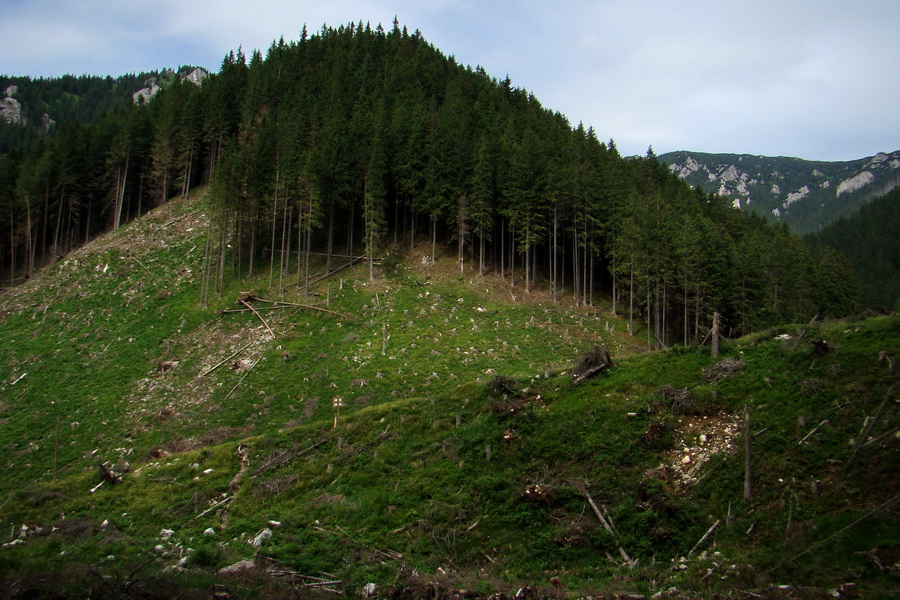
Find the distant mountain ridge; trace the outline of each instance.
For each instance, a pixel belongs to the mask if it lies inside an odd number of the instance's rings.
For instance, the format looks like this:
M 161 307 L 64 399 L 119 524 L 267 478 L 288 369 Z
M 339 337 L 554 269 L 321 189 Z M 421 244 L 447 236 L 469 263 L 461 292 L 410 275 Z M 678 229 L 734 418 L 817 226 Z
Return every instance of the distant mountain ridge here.
M 854 213 L 871 200 L 884 195 L 900 185 L 900 150 L 846 162 L 809 161 L 796 158 L 677 151 L 660 155 L 659 160 L 668 166 L 669 170 L 707 193 L 718 193 L 733 199 L 734 206 L 764 216 L 770 221 L 784 222 L 794 231 L 801 234 L 816 232 L 843 217 Z

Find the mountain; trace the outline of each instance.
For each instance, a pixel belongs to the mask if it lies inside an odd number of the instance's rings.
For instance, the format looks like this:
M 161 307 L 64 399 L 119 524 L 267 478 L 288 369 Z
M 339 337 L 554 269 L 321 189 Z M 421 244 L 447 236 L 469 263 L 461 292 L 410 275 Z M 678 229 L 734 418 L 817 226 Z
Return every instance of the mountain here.
M 814 254 L 824 257 L 829 252 L 835 252 L 845 257 L 852 266 L 859 282 L 860 300 L 863 306 L 879 310 L 897 309 L 900 302 L 900 239 L 897 234 L 900 230 L 900 187 L 881 197 L 871 201 L 854 214 L 844 217 L 828 226 L 820 232 L 804 237 Z
M 13 151 L 26 152 L 41 140 L 48 141 L 65 126 L 95 124 L 110 112 L 125 109 L 130 101 L 137 102 L 147 100 L 158 91 L 171 86 L 180 81 L 187 81 L 199 85 L 209 75 L 203 68 L 184 66 L 177 71 L 167 69 L 162 71 L 111 77 L 68 75 L 56 78 L 35 78 L 24 76 L 0 76 L 0 155 Z
M 679 151 L 660 155 L 659 159 L 674 173 L 692 185 L 709 193 L 716 193 L 730 198 L 734 206 L 764 217 L 773 222 L 786 224 L 794 231 L 801 234 L 816 232 L 842 217 L 851 215 L 872 199 L 885 194 L 900 184 L 900 151 L 879 154 L 858 160 L 843 162 L 806 161 L 797 158 L 705 153 Z

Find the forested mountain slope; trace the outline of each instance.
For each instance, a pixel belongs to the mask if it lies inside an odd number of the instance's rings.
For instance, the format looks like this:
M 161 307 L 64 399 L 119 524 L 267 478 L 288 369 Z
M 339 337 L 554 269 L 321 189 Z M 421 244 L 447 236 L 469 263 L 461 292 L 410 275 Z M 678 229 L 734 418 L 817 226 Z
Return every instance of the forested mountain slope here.
M 900 240 L 897 235 L 900 230 L 900 190 L 895 190 L 864 206 L 857 212 L 834 223 L 819 233 L 805 237 L 816 256 L 824 257 L 830 253 L 836 252 L 848 259 L 858 277 L 860 289 L 860 299 L 864 306 L 885 310 L 897 309 L 900 298 Z
M 847 162 L 808 161 L 796 158 L 704 153 L 680 151 L 661 155 L 660 159 L 676 174 L 692 185 L 710 193 L 717 193 L 731 199 L 734 205 L 742 209 L 767 218 L 770 222 L 785 223 L 794 231 L 801 234 L 816 232 L 842 217 L 850 216 L 868 202 L 900 185 L 900 150 Z
M 0 162 L 1 211 L 11 233 L 0 258 L 11 279 L 55 258 L 101 231 L 116 227 L 176 194 L 184 197 L 193 186 L 209 181 L 213 221 L 204 261 L 204 298 L 221 291 L 227 277 L 253 275 L 258 259 L 282 253 L 297 285 L 305 286 L 309 253 L 324 252 L 329 270 L 338 265 L 337 255 L 367 257 L 371 270 L 388 245 L 410 246 L 421 233 L 431 237 L 431 261 L 444 244 L 455 247 L 461 270 L 493 271 L 530 289 L 540 279 L 548 281 L 555 297 L 569 293 L 581 304 L 592 304 L 599 293 L 610 298 L 615 312 L 628 314 L 630 323 L 644 322 L 648 347 L 659 347 L 703 339 L 714 312 L 722 314 L 725 333 L 737 336 L 774 323 L 849 313 L 856 304 L 832 269 L 820 269 L 798 237 L 732 209 L 728 200 L 694 190 L 663 167 L 655 156 L 625 160 L 591 129 L 571 125 L 564 116 L 542 107 L 536 98 L 478 69 L 462 66 L 398 24 L 388 31 L 359 23 L 272 44 L 266 53 L 229 53 L 219 72 L 198 85 L 177 82 L 145 104 L 109 113 L 93 126 L 74 126 L 24 156 L 5 155 Z
M 149 98 L 154 88 L 164 89 L 183 79 L 188 79 L 196 82 L 206 74 L 204 70 L 193 67 L 182 67 L 178 71 L 168 70 L 118 76 L 76 76 L 70 75 L 54 78 L 0 75 L 0 155 L 12 152 L 27 152 L 42 140 L 46 142 L 59 133 L 59 129 L 77 124 L 90 125 L 102 119 L 108 112 L 125 110 L 129 104 Z

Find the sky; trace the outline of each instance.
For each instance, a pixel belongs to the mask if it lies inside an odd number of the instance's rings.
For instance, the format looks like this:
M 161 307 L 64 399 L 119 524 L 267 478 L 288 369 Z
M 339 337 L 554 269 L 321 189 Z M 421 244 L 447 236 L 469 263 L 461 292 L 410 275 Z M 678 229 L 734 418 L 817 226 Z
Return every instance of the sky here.
M 389 28 L 395 16 L 411 32 L 418 29 L 429 42 L 464 65 L 480 66 L 497 79 L 509 76 L 515 86 L 533 93 L 545 108 L 564 114 L 573 125 L 592 126 L 602 140 L 613 139 L 622 155 L 645 154 L 650 146 L 658 154 L 676 150 L 800 157 L 810 160 L 851 160 L 900 149 L 900 34 L 900 0 L 429 0 L 0 0 L 0 74 L 50 77 L 71 74 L 119 75 L 194 64 L 216 72 L 229 50 L 266 50 L 276 39 L 296 40 L 305 23 L 312 34 L 323 27 L 362 21 Z

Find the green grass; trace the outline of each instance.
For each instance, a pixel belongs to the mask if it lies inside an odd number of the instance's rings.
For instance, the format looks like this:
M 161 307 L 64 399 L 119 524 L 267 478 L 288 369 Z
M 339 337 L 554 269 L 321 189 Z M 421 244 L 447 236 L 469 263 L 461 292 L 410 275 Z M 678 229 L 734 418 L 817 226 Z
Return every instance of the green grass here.
M 887 560 L 897 552 L 897 507 L 892 504 L 852 525 L 891 497 L 898 462 L 895 436 L 855 452 L 848 442 L 884 404 L 870 438 L 895 428 L 897 376 L 877 354 L 900 354 L 900 328 L 895 315 L 813 326 L 798 340 L 793 326 L 726 343 L 723 358 L 743 360 L 744 368 L 713 384 L 702 373 L 716 362 L 701 349 L 675 347 L 667 353 L 627 354 L 638 343 L 624 334 L 625 325 L 604 311 L 592 314 L 532 298 L 513 302 L 501 281 L 449 276 L 399 260 L 373 285 L 363 267 L 319 283 L 311 299 L 287 287 L 284 301 L 320 306 L 348 317 L 296 307 L 261 313 L 277 338 L 251 313 L 222 313 L 249 289 L 264 299 L 280 299 L 268 286 L 268 265 L 260 264 L 258 278 L 233 281 L 205 310 L 199 304 L 204 229 L 192 203 L 175 203 L 63 261 L 2 299 L 0 410 L 0 447 L 4 450 L 0 523 L 16 538 L 23 523 L 42 532 L 0 550 L 0 579 L 31 571 L 60 574 L 77 566 L 103 569 L 113 581 L 136 569 L 157 574 L 186 556 L 184 573 L 168 572 L 169 580 L 187 588 L 210 586 L 217 568 L 259 554 L 303 575 L 334 574 L 350 594 L 368 583 L 411 585 L 410 572 L 441 578 L 484 593 L 526 583 L 548 590 L 548 577 L 559 576 L 570 595 L 628 588 L 648 594 L 673 586 L 706 595 L 787 582 L 824 589 L 850 580 L 873 595 L 894 585 L 865 554 L 874 549 Z M 673 459 L 709 414 L 725 423 L 748 405 L 751 413 L 753 499 L 743 501 L 743 437 L 701 466 L 694 485 L 679 484 Z M 573 361 L 596 342 L 612 349 L 616 367 L 576 387 L 570 381 Z M 694 402 L 688 415 L 674 413 L 657 391 L 664 385 L 690 390 Z M 609 513 L 618 534 L 603 530 L 577 486 L 583 485 Z M 521 393 L 508 398 L 488 385 L 496 375 L 512 377 Z M 97 486 L 101 460 L 124 474 L 121 484 Z M 246 543 L 268 526 L 274 535 L 259 551 Z M 722 523 L 695 555 L 687 554 L 717 519 Z M 619 545 L 640 562 L 633 570 L 619 564 Z M 828 340 L 828 349 L 819 354 L 809 340 Z M 798 442 L 824 420 L 829 421 L 802 445 Z M 334 428 L 336 396 L 345 401 Z M 180 216 L 180 230 L 164 226 Z

